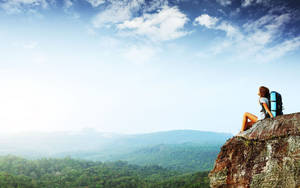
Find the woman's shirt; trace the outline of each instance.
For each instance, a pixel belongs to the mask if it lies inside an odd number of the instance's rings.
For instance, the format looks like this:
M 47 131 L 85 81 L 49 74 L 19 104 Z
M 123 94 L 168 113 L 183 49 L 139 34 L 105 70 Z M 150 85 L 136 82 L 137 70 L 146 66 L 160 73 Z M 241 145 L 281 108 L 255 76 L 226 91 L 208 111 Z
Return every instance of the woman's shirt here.
M 268 98 L 264 97 L 260 97 L 259 99 L 259 103 L 261 104 L 262 111 L 261 109 L 260 114 L 259 120 L 261 120 L 266 118 L 266 114 L 263 112 L 266 111 L 262 108 L 264 108 L 262 105 L 262 103 L 266 103 L 269 109 L 269 102 Z

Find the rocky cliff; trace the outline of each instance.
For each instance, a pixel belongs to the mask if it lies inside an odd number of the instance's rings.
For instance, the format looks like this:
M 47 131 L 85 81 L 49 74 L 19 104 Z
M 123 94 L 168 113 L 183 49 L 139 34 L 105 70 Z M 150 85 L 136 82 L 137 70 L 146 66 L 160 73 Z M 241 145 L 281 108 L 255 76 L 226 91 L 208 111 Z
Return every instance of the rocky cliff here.
M 300 187 L 300 113 L 284 115 L 259 121 L 250 129 L 239 134 L 230 139 L 223 145 L 217 158 L 213 169 L 209 175 L 211 187 L 215 188 L 219 187 L 226 188 L 235 188 L 260 187 L 291 188 Z

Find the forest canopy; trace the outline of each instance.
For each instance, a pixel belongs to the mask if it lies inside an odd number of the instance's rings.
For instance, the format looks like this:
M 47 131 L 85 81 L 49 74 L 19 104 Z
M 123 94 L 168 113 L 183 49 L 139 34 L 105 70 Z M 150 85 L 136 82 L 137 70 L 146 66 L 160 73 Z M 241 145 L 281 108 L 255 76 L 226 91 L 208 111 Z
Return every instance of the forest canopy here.
M 0 157 L 0 188 L 38 188 L 42 187 L 47 188 L 59 187 L 70 188 L 76 187 L 103 188 L 120 188 L 137 187 L 156 188 L 160 187 L 169 188 L 184 187 L 188 188 L 205 187 L 209 187 L 208 172 L 200 172 L 183 174 L 179 172 L 166 169 L 156 165 L 150 166 L 145 166 L 131 165 L 126 162 L 121 161 L 113 162 L 105 162 L 107 163 L 71 159 L 73 158 L 68 157 L 60 159 L 47 158 L 32 160 L 10 155 Z

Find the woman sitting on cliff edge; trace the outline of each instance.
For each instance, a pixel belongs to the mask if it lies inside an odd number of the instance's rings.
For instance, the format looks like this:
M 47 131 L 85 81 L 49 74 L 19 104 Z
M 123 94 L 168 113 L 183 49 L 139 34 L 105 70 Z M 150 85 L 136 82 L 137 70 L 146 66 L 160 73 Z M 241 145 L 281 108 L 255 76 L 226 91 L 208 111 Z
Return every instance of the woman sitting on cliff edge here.
M 271 117 L 273 118 L 273 114 L 271 112 L 269 108 L 270 106 L 270 93 L 268 88 L 263 86 L 262 85 L 259 89 L 258 95 L 260 96 L 259 100 L 259 104 L 260 104 L 262 108 L 260 112 L 260 118 L 250 113 L 246 112 L 244 113 L 242 125 L 241 132 L 246 130 L 252 127 L 253 124 L 260 120 Z

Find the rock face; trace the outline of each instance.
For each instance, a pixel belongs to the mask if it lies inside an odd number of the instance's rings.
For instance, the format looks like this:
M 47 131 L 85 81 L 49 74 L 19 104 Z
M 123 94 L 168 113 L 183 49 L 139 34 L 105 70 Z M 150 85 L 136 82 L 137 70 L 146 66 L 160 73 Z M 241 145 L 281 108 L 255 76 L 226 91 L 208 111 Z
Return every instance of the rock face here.
M 215 163 L 214 169 L 209 174 L 210 182 L 210 186 L 214 188 L 246 188 L 250 187 L 277 188 L 291 188 L 300 187 L 300 113 L 284 115 L 259 121 L 250 129 L 239 134 L 230 139 L 223 145 Z

